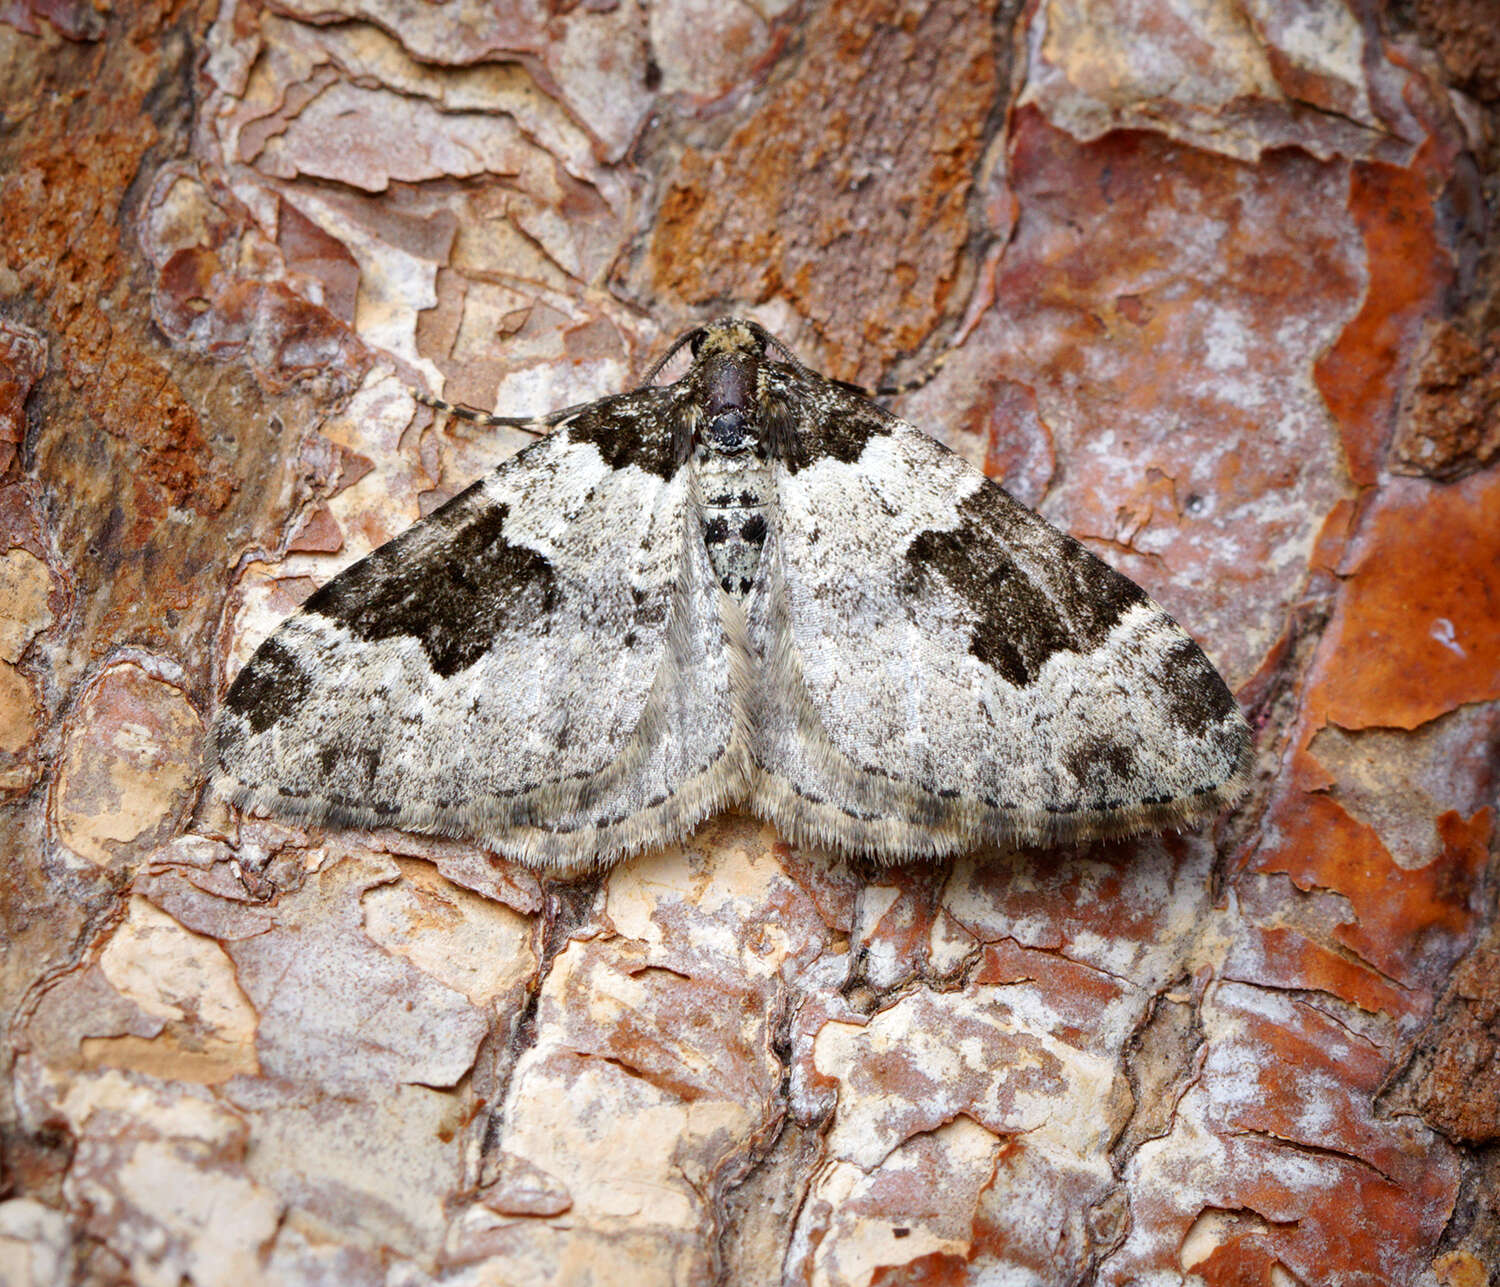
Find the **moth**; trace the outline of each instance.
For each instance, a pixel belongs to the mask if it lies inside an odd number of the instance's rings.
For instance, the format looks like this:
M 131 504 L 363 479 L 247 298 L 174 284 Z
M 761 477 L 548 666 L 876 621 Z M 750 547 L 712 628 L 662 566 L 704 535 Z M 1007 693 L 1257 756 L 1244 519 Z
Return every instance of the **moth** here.
M 933 439 L 848 385 L 815 374 L 756 322 L 724 318 L 681 335 L 639 388 L 535 421 L 550 431 L 440 508 L 327 583 L 263 643 L 228 689 L 210 739 L 216 788 L 240 808 L 332 825 L 383 826 L 472 838 L 508 857 L 555 871 L 585 870 L 679 838 L 716 811 L 739 806 L 771 821 L 789 841 L 887 861 L 939 857 L 986 845 L 1043 845 L 1200 823 L 1240 798 L 1249 774 L 1250 732 L 1229 690 L 1196 643 L 1146 594 Z M 675 383 L 656 384 L 659 371 L 686 346 L 692 364 Z

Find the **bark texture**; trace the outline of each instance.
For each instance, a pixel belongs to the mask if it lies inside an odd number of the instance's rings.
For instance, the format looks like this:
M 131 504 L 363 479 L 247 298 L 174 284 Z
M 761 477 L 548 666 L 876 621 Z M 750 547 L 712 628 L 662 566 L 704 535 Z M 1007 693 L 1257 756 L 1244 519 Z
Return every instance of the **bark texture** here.
M 1492 4 L 1347 0 L 1017 0 L 502 3 L 0 0 L 0 1021 L 4 1031 L 0 1284 L 287 1285 L 1078 1283 L 1471 1287 L 1500 1278 L 1500 932 L 1491 895 L 1500 717 L 1499 35 Z M 202 794 L 203 729 L 237 665 L 313 588 L 503 459 L 520 437 L 462 434 L 414 402 L 413 386 L 517 415 L 624 389 L 679 328 L 729 309 L 751 313 L 830 375 L 898 380 L 947 355 L 936 377 L 897 406 L 1143 585 L 1200 639 L 1254 718 L 1259 770 L 1253 798 L 1211 832 L 879 871 L 834 861 L 737 814 L 586 883 L 555 883 L 462 844 L 389 833 L 317 832 L 234 815 Z

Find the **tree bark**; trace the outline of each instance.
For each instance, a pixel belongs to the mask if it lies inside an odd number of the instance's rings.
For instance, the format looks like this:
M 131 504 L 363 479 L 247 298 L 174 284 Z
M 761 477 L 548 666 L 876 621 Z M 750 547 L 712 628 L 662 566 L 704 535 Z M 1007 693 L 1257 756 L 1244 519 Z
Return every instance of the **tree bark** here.
M 1500 706 L 1500 381 L 1495 207 L 1500 34 L 1485 3 L 1365 3 L 833 2 L 358 5 L 0 2 L 0 729 L 0 1015 L 6 1033 L 0 1283 L 951 1283 L 1480 1284 L 1500 1266 L 1500 971 L 1492 876 Z M 466 434 L 413 400 L 413 388 L 518 416 L 627 389 L 682 328 L 729 310 L 757 317 L 819 371 L 868 384 L 934 373 L 894 405 L 1143 586 L 1198 639 L 1236 691 L 1258 735 L 1252 797 L 1204 831 L 886 869 L 802 848 L 741 813 L 587 880 L 555 881 L 457 840 L 312 828 L 238 814 L 204 792 L 203 733 L 238 666 L 311 590 L 474 480 L 525 441 L 507 429 Z

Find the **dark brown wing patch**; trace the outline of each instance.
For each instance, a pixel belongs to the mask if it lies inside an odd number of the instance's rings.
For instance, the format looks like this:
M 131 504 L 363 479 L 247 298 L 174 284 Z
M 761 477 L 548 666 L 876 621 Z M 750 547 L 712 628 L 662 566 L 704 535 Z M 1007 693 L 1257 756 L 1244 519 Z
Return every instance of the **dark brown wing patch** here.
M 570 442 L 591 444 L 613 470 L 631 465 L 665 480 L 673 477 L 687 458 L 690 448 L 690 422 L 685 408 L 679 407 L 666 390 L 645 389 L 592 403 L 567 422 L 566 429 Z
M 340 623 L 359 639 L 370 642 L 403 636 L 419 641 L 435 674 L 447 678 L 473 665 L 485 654 L 498 634 L 523 622 L 542 620 L 554 609 L 559 591 L 549 562 L 536 551 L 507 542 L 504 532 L 508 509 L 485 498 L 483 481 L 471 487 L 417 525 L 340 574 L 305 601 L 304 610 Z M 259 654 L 245 672 L 258 666 Z
M 905 554 L 915 580 L 937 575 L 970 606 L 976 618 L 969 651 L 1018 687 L 1032 681 L 1048 658 L 1061 651 L 1088 652 L 1102 644 L 1126 610 L 1149 601 L 1138 586 L 1094 557 L 1076 541 L 1046 524 L 988 481 L 958 505 L 959 522 L 953 527 L 919 532 Z M 1046 591 L 1016 563 L 1011 551 L 1019 549 L 1046 557 L 1049 573 Z

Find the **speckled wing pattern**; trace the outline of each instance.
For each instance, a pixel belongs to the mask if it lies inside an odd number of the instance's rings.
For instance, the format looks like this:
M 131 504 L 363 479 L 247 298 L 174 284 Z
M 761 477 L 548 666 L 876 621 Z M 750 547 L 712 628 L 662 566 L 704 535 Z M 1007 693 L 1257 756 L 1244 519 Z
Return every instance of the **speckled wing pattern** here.
M 1144 593 L 936 442 L 851 389 L 813 374 L 758 325 L 727 319 L 687 333 L 693 365 L 680 380 L 593 403 L 561 416 L 554 431 L 322 588 L 260 647 L 228 690 L 212 735 L 215 785 L 238 806 L 325 823 L 399 828 L 473 837 L 511 857 L 556 871 L 586 868 L 677 838 L 718 809 L 745 804 L 795 840 L 889 861 L 954 853 L 985 844 L 1046 843 L 1201 822 L 1240 797 L 1249 772 L 1250 734 L 1229 692 L 1198 646 Z
M 730 654 L 702 541 L 689 539 L 690 495 L 663 392 L 644 390 L 593 405 L 321 588 L 259 648 L 229 689 L 213 734 L 217 788 L 240 807 L 319 822 L 475 836 L 526 862 L 560 868 L 628 852 L 684 830 L 737 794 L 745 755 Z
M 841 386 L 784 370 L 773 375 L 773 400 L 798 410 L 791 448 L 777 464 L 777 535 L 763 574 L 773 590 L 752 608 L 752 650 L 772 663 L 762 671 L 755 807 L 797 839 L 886 855 L 943 855 L 987 842 L 1051 843 L 1181 825 L 1209 817 L 1240 796 L 1249 770 L 1249 731 L 1229 691 L 1199 647 L 1141 590 L 933 439 Z

